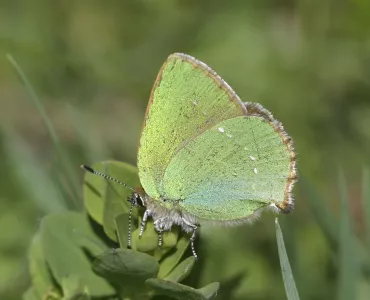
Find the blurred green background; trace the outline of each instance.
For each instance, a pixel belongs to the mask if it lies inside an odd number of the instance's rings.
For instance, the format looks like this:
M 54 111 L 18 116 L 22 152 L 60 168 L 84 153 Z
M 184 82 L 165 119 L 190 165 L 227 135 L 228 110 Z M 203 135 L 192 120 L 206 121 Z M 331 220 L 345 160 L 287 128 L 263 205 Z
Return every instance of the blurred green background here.
M 205 62 L 218 72 L 237 92 L 243 101 L 260 102 L 281 121 L 294 140 L 298 154 L 298 170 L 303 181 L 310 184 L 310 190 L 320 194 L 325 205 L 338 217 L 338 194 L 336 181 L 339 165 L 347 178 L 350 208 L 355 232 L 360 240 L 370 240 L 361 196 L 362 170 L 369 164 L 370 136 L 370 2 L 366 0 L 265 0 L 245 1 L 194 0 L 56 1 L 1 0 L 0 5 L 0 170 L 0 299 L 19 299 L 29 284 L 27 249 L 42 216 L 47 213 L 63 210 L 75 202 L 81 208 L 83 172 L 79 170 L 79 164 L 111 159 L 135 163 L 138 140 L 149 94 L 157 72 L 168 55 L 174 52 L 185 52 Z M 201 286 L 213 281 L 221 281 L 221 294 L 224 287 L 235 286 L 230 299 L 285 299 L 274 235 L 273 216 L 266 214 L 255 225 L 238 228 L 205 228 L 197 242 L 202 259 L 188 281 L 195 286 Z M 282 227 L 298 289 L 302 299 L 333 299 L 338 296 L 339 264 L 337 251 L 331 245 L 310 208 L 310 200 L 300 182 L 295 189 L 296 208 L 293 214 L 281 217 Z M 18 77 L 6 57 L 6 53 L 11 53 L 23 69 L 40 97 L 50 118 L 55 126 L 60 142 L 69 154 L 71 173 L 65 172 L 47 130 Z M 357 299 L 370 299 L 369 277 L 359 276 L 356 282 Z M 78 194 L 67 188 L 71 182 Z

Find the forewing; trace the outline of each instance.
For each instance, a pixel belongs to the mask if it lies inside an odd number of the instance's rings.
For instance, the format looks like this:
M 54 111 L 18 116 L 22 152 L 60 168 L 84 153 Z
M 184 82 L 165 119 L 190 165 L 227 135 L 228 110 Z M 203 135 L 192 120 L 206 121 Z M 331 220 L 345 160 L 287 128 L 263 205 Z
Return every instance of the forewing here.
M 166 170 L 163 182 L 166 199 L 179 199 L 179 204 L 185 211 L 203 219 L 222 221 L 242 219 L 248 217 L 261 207 L 273 204 L 279 207 L 285 207 L 289 204 L 291 185 L 295 179 L 294 152 L 290 143 L 290 138 L 286 135 L 278 122 L 270 122 L 261 116 L 242 116 L 223 121 L 203 133 L 180 150 L 173 159 Z
M 151 197 L 157 199 L 164 194 L 163 176 L 170 162 L 180 150 L 192 143 L 195 138 L 214 126 L 221 121 L 246 114 L 246 108 L 231 88 L 212 70 L 204 64 L 185 54 L 172 54 L 161 68 L 153 88 L 143 126 L 138 154 L 138 172 L 141 183 L 146 193 Z

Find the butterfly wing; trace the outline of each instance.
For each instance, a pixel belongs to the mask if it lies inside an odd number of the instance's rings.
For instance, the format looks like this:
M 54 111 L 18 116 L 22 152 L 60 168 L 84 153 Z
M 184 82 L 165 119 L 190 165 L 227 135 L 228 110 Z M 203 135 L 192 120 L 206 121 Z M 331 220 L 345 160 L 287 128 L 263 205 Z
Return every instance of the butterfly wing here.
M 141 184 L 145 191 L 151 198 L 156 199 L 165 195 L 167 189 L 164 184 L 163 179 L 167 168 L 178 152 L 200 135 L 216 125 L 220 121 L 244 115 L 246 114 L 246 108 L 232 89 L 212 70 L 206 65 L 190 56 L 183 54 L 172 54 L 167 60 L 162 67 L 158 75 L 152 91 L 143 126 L 138 154 L 138 172 Z
M 247 218 L 260 208 L 268 205 L 274 204 L 284 210 L 290 210 L 292 203 L 291 190 L 296 179 L 295 162 L 295 155 L 291 140 L 285 133 L 280 123 L 272 119 L 271 114 L 259 106 L 253 106 L 261 112 L 252 116 L 241 116 L 222 121 L 200 135 L 190 142 L 177 153 L 166 170 L 163 180 L 167 199 L 181 199 L 178 203 L 181 208 L 189 213 L 203 219 L 222 221 L 229 221 Z
M 243 104 L 233 90 L 212 70 L 203 63 L 183 54 L 174 54 L 168 58 L 159 73 L 153 89 L 144 122 L 138 155 L 138 169 L 140 181 L 146 193 L 153 199 L 164 199 L 172 201 L 182 209 L 200 218 L 212 220 L 233 220 L 246 218 L 260 208 L 270 204 L 274 204 L 287 212 L 292 204 L 291 190 L 296 179 L 295 162 L 295 154 L 292 143 L 279 122 L 275 120 L 270 113 L 259 105 L 249 103 Z

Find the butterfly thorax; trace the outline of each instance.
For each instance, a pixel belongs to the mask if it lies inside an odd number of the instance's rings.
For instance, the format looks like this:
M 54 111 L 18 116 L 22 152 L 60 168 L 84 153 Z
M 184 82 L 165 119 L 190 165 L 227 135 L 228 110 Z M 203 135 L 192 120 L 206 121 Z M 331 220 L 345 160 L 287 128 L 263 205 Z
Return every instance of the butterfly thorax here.
M 153 199 L 148 195 L 144 193 L 140 193 L 135 192 L 131 197 L 130 202 L 135 205 L 142 206 L 146 208 L 145 215 L 152 218 L 154 222 L 155 227 L 158 232 L 171 230 L 173 225 L 177 225 L 181 227 L 185 232 L 192 232 L 197 225 L 197 221 L 196 217 L 181 210 L 178 204 L 179 201 L 173 201 L 165 199 Z

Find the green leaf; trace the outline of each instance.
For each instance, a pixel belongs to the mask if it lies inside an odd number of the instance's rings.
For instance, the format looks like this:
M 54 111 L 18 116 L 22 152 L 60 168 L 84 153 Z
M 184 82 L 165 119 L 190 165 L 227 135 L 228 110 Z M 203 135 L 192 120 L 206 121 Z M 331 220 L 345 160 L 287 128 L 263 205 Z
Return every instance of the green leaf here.
M 157 232 L 155 230 L 154 225 L 152 220 L 148 220 L 142 237 L 139 237 L 140 230 L 137 226 L 137 220 L 132 220 L 131 225 L 131 248 L 135 250 L 149 254 L 159 260 L 168 252 L 172 250 L 172 248 L 176 246 L 178 238 L 178 228 L 173 228 L 171 232 L 164 232 L 162 237 L 163 243 L 162 247 L 158 247 L 158 241 L 159 237 Z M 127 248 L 128 232 L 128 221 L 129 217 L 128 214 L 121 214 L 115 218 L 117 234 L 121 248 Z
M 90 261 L 82 249 L 84 248 L 93 255 L 105 251 L 107 248 L 95 235 L 89 226 L 85 215 L 82 214 L 69 212 L 69 213 L 49 215 L 44 218 L 41 223 L 41 235 L 42 249 L 50 269 L 56 281 L 60 284 L 69 277 L 72 276 L 79 279 L 81 286 L 86 286 L 91 296 L 96 297 L 108 296 L 114 294 L 113 288 L 104 280 L 92 272 Z
M 74 168 L 70 165 L 70 160 L 67 154 L 64 150 L 61 144 L 53 124 L 51 120 L 48 116 L 45 110 L 43 105 L 40 100 L 32 86 L 21 68 L 15 60 L 10 54 L 5 55 L 17 73 L 27 92 L 33 104 L 36 108 L 41 118 L 44 123 L 53 143 L 55 149 L 59 157 L 60 166 L 63 170 L 64 177 L 71 191 L 72 197 L 67 199 L 74 199 L 74 208 L 80 209 L 81 208 L 78 201 L 79 197 L 79 191 L 80 189 L 78 185 L 77 174 Z
M 132 194 L 132 190 L 129 189 L 112 181 L 105 180 L 106 185 L 103 217 L 103 226 L 106 233 L 111 239 L 117 241 L 114 221 L 116 216 L 120 214 L 129 212 L 130 206 L 128 199 Z M 104 173 L 108 174 L 112 177 L 122 181 L 133 188 L 140 186 L 140 182 L 138 177 L 136 168 L 135 167 L 125 163 L 120 162 L 110 163 L 105 163 Z
M 157 247 L 154 254 L 153 255 L 159 260 L 163 258 L 166 254 L 173 250 L 176 245 L 177 245 L 179 236 L 179 227 L 175 226 L 170 230 L 172 231 L 167 231 L 162 233 L 162 239 L 163 243 L 161 247 Z M 158 237 L 158 232 L 157 235 Z
M 126 249 L 115 249 L 104 252 L 102 255 L 97 256 L 93 263 L 93 271 L 100 276 L 105 278 L 121 288 L 121 296 L 128 296 L 132 294 L 144 294 L 149 291 L 143 290 L 144 284 L 147 279 L 152 277 L 156 277 L 159 269 L 159 266 L 155 258 L 147 254 L 132 250 Z
M 214 299 L 216 296 L 219 289 L 219 283 L 212 283 L 200 289 L 195 289 L 188 286 L 184 285 L 174 282 L 156 278 L 151 278 L 146 281 L 146 284 L 156 291 L 158 294 L 172 297 L 176 299 L 183 300 L 201 300 Z
M 61 284 L 64 294 L 63 300 L 89 300 L 90 296 L 88 295 L 87 288 L 82 285 L 80 280 L 78 276 L 77 276 L 73 274 L 70 276 L 64 277 L 62 282 L 61 283 Z
M 176 245 L 175 249 L 171 250 L 174 252 L 172 252 L 161 261 L 160 268 L 158 275 L 158 278 L 164 278 L 168 275 L 180 261 L 189 245 L 190 241 L 188 236 L 185 233 L 178 241 Z
M 85 205 L 89 214 L 95 221 L 104 226 L 104 230 L 110 238 L 116 241 L 115 228 L 114 219 L 120 214 L 129 212 L 129 203 L 127 199 L 133 192 L 129 189 L 112 181 L 107 180 L 99 176 L 86 172 L 84 183 L 84 197 Z M 93 168 L 112 177 L 122 181 L 133 188 L 140 186 L 140 182 L 138 177 L 136 168 L 133 166 L 122 162 L 110 161 L 99 162 L 92 165 Z M 133 216 L 137 215 L 135 208 Z
M 214 283 L 209 284 L 206 286 L 200 289 L 196 289 L 206 298 L 204 299 L 214 299 L 217 295 L 218 291 L 220 287 L 220 285 L 218 282 L 214 282 Z
M 341 212 L 340 225 L 339 255 L 340 257 L 339 272 L 338 295 L 338 299 L 343 300 L 352 299 L 356 299 L 359 268 L 358 262 L 358 258 L 356 254 L 355 241 L 353 227 L 351 220 L 350 210 L 345 178 L 341 169 L 338 173 L 338 183 Z
M 142 236 L 139 238 L 140 228 L 137 228 L 132 234 L 132 249 L 142 252 L 149 253 L 153 255 L 159 259 L 176 245 L 178 237 L 178 232 L 174 227 L 173 231 L 167 231 L 162 233 L 162 239 L 163 243 L 161 249 L 158 245 L 159 237 L 152 220 L 151 220 L 146 223 L 145 229 Z
M 49 290 L 41 297 L 36 293 L 33 286 L 27 289 L 27 290 L 23 295 L 23 299 L 26 300 L 41 300 L 39 299 L 46 300 L 62 300 L 62 296 L 59 293 L 55 288 Z
M 191 256 L 184 260 L 173 269 L 173 270 L 163 279 L 168 281 L 179 282 L 185 279 L 190 273 L 193 267 L 196 260 L 194 256 Z
M 33 287 L 32 292 L 36 295 L 39 300 L 53 287 L 54 283 L 47 265 L 45 259 L 42 247 L 41 241 L 40 234 L 38 234 L 33 238 L 29 253 L 29 268 Z
M 64 298 L 63 300 L 89 300 L 91 299 L 89 295 L 86 293 L 77 293 L 68 298 Z
M 300 300 L 299 295 L 297 290 L 292 272 L 289 261 L 284 242 L 283 236 L 278 219 L 277 217 L 275 220 L 276 236 L 279 256 L 282 274 L 286 293 L 287 295 L 287 299 L 290 300 Z
M 26 290 L 26 291 L 23 295 L 23 300 L 37 300 L 42 299 L 38 294 L 33 287 L 31 287 Z
M 90 173 L 86 173 L 85 178 L 84 193 L 85 205 L 91 217 L 104 227 L 104 231 L 112 240 L 117 241 L 117 233 L 121 240 L 120 244 L 122 248 L 126 247 L 128 232 L 128 215 L 130 208 L 130 204 L 127 200 L 132 194 L 131 190 L 123 186 Z M 143 236 L 139 238 L 140 229 L 136 225 L 141 217 L 138 217 L 138 212 L 143 213 L 141 209 L 137 207 L 133 207 L 131 227 L 132 237 L 132 249 L 152 254 L 158 259 L 164 256 L 170 249 L 176 245 L 178 237 L 178 230 L 175 229 L 170 232 L 163 232 L 163 245 L 161 249 L 158 246 L 158 233 L 155 231 L 152 219 L 148 220 Z M 136 168 L 126 163 L 108 161 L 94 164 L 93 168 L 114 178 L 121 180 L 130 186 L 135 187 L 140 186 L 140 182 L 138 177 Z M 122 217 L 117 219 L 118 215 Z
M 119 243 L 120 244 L 120 248 L 126 248 L 128 239 L 129 230 L 128 226 L 129 222 L 129 215 L 128 213 L 124 213 L 119 215 L 115 218 L 115 226 Z M 137 225 L 135 221 L 131 219 L 131 233 L 137 229 Z
M 145 229 L 142 236 L 140 237 L 139 238 L 140 228 L 138 228 L 133 232 L 132 233 L 132 249 L 136 250 L 141 252 L 152 253 L 158 248 L 158 234 L 155 230 L 155 229 L 154 225 L 152 221 L 146 223 Z

